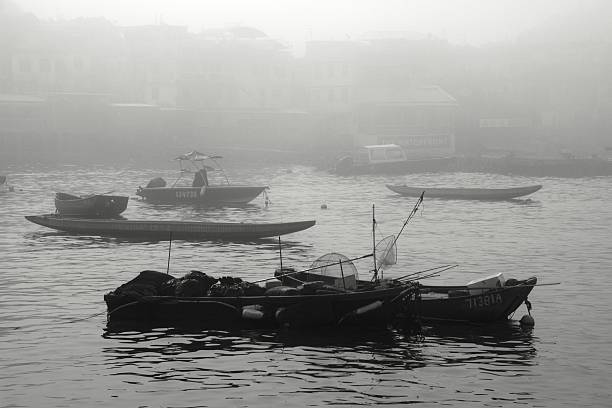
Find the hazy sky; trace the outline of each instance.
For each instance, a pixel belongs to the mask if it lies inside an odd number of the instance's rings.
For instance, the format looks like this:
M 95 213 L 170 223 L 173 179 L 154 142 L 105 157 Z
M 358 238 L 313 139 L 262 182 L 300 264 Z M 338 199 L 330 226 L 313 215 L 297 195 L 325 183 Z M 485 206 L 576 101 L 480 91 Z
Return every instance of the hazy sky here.
M 479 45 L 487 43 L 514 39 L 517 35 L 542 23 L 546 24 L 602 1 L 598 0 L 14 0 L 25 11 L 30 11 L 42 18 L 74 18 L 80 16 L 102 16 L 120 25 L 134 25 L 149 24 L 162 21 L 168 24 L 187 25 L 191 31 L 240 24 L 259 28 L 271 36 L 294 44 L 312 39 L 336 39 L 357 38 L 365 32 L 378 31 L 402 31 L 429 34 L 446 39 L 454 43 Z

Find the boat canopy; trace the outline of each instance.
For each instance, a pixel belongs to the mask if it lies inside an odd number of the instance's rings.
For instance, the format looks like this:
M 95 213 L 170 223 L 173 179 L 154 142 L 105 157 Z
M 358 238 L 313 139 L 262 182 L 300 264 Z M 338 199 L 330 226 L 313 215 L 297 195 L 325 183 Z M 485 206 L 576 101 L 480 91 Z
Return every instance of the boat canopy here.
M 407 159 L 406 155 L 401 146 L 394 144 L 384 144 L 382 145 L 368 145 L 361 147 L 356 158 L 357 164 L 391 163 L 406 161 Z
M 223 156 L 215 155 L 207 155 L 203 153 L 193 150 L 195 151 L 188 152 L 190 153 L 183 154 L 175 158 L 175 160 L 186 161 L 199 161 L 210 160 L 221 159 L 222 157 Z

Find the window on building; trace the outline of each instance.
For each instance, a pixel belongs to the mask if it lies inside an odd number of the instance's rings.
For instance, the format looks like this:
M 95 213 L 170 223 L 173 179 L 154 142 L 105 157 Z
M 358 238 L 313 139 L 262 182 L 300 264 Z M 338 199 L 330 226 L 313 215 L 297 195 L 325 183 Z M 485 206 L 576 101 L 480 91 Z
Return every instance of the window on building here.
M 66 67 L 64 63 L 61 59 L 57 59 L 55 62 L 55 71 L 58 73 L 65 73 L 66 71 Z
M 151 89 L 151 95 L 153 101 L 154 99 L 156 102 L 159 98 L 159 89 L 157 86 L 153 86 Z
M 334 100 L 334 89 L 332 88 L 331 87 L 328 91 L 328 100 L 329 102 L 333 102 Z
M 75 56 L 74 59 L 74 64 L 75 70 L 80 71 L 83 69 L 83 61 L 81 57 L 77 56 Z
M 285 76 L 285 71 L 283 66 L 279 65 L 278 64 L 275 68 L 275 73 L 277 78 L 284 78 Z
M 312 89 L 311 92 L 310 96 L 311 100 L 311 103 L 319 103 L 320 101 L 320 93 L 318 89 Z
M 317 79 L 321 77 L 321 73 L 319 64 L 315 63 L 314 65 L 313 63 L 313 72 L 314 78 L 318 78 Z
M 29 58 L 25 57 L 24 57 L 20 59 L 20 64 L 19 62 L 21 72 L 30 72 L 31 70 L 31 62 Z
M 39 61 L 40 69 L 40 71 L 43 72 L 47 73 L 51 71 L 51 63 L 49 59 L 44 58 Z

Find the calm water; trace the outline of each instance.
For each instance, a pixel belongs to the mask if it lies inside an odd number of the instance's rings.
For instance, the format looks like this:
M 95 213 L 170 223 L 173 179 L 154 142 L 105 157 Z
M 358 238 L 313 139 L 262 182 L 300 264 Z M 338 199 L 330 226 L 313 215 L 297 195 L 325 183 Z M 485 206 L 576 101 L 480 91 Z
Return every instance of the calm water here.
M 421 406 L 610 406 L 612 294 L 612 178 L 573 180 L 459 174 L 340 178 L 305 167 L 237 168 L 229 174 L 234 181 L 269 184 L 271 204 L 267 208 L 262 197 L 245 209 L 217 209 L 171 208 L 130 200 L 125 216 L 132 219 L 145 218 L 226 221 L 285 221 L 316 218 L 316 227 L 283 238 L 283 264 L 306 268 L 316 257 L 335 250 L 353 258 L 371 251 L 371 206 L 375 203 L 379 238 L 397 232 L 416 201 L 394 195 L 383 186 L 389 182 L 436 185 L 509 185 L 544 184 L 544 188 L 526 200 L 487 202 L 428 200 L 400 238 L 398 263 L 386 276 L 397 276 L 443 264 L 456 263 L 461 266 L 432 281 L 460 284 L 487 274 L 502 272 L 508 277 L 525 278 L 536 274 L 541 283 L 561 282 L 561 286 L 537 286 L 530 296 L 536 325 L 532 332 L 523 332 L 515 321 L 527 312 L 522 305 L 511 323 L 489 327 L 425 327 L 420 335 L 396 332 L 234 332 L 204 331 L 188 333 L 164 329 L 147 332 L 106 333 L 103 294 L 146 269 L 166 270 L 168 242 L 139 242 L 58 233 L 26 222 L 23 215 L 53 212 L 53 191 L 94 192 L 112 191 L 133 196 L 136 187 L 159 175 L 172 180 L 171 169 L 142 169 L 63 167 L 58 169 L 12 168 L 9 180 L 19 191 L 0 195 L 0 407 L 168 406 L 173 407 L 233 406 L 372 406 L 417 403 Z M 171 273 L 179 276 L 193 268 L 215 275 L 233 275 L 255 280 L 269 276 L 278 265 L 277 242 L 272 239 L 246 244 L 219 242 L 173 242 Z M 369 263 L 357 263 L 359 271 L 368 271 Z

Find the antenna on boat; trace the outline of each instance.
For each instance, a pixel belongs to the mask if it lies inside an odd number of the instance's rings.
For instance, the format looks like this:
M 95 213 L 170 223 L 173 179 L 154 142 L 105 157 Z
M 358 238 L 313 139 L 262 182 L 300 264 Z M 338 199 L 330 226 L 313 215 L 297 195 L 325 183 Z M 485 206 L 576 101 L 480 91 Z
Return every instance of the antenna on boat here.
M 376 245 L 375 230 L 376 226 L 375 211 L 375 204 L 373 204 L 372 207 L 372 231 L 373 253 L 374 275 L 375 282 L 378 278 L 378 271 L 376 261 Z
M 172 231 L 170 231 L 169 242 L 168 254 L 167 269 L 167 274 L 169 274 L 170 260 L 171 253 L 172 237 Z

